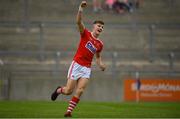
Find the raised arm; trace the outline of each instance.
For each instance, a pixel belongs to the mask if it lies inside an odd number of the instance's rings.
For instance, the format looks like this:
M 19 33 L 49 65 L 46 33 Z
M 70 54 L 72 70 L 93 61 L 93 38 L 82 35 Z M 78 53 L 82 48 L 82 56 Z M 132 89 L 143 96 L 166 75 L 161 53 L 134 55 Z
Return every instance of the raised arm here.
M 102 63 L 101 56 L 100 52 L 97 52 L 96 55 L 96 63 L 100 68 L 103 72 L 106 68 L 105 64 Z
M 86 1 L 82 1 L 79 7 L 79 9 L 77 15 L 76 20 L 78 27 L 80 33 L 83 33 L 85 28 L 85 27 L 82 21 L 82 17 L 83 7 L 84 9 L 87 5 L 87 2 Z

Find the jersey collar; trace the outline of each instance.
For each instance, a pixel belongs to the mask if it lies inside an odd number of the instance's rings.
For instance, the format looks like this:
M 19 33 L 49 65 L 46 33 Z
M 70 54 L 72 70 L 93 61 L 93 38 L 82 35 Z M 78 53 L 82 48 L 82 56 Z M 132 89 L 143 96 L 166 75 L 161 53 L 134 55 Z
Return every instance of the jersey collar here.
M 99 38 L 94 37 L 92 32 L 91 31 L 91 35 L 94 39 L 99 40 Z

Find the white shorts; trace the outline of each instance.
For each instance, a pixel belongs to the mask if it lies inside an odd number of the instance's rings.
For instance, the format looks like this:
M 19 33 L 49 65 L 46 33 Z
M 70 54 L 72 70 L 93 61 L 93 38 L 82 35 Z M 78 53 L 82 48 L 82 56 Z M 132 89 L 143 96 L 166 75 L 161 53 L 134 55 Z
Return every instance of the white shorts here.
M 86 66 L 81 66 L 81 65 L 74 61 L 73 60 L 68 71 L 68 76 L 67 77 L 68 79 L 77 80 L 80 78 L 90 78 L 91 72 L 91 68 L 85 67 Z

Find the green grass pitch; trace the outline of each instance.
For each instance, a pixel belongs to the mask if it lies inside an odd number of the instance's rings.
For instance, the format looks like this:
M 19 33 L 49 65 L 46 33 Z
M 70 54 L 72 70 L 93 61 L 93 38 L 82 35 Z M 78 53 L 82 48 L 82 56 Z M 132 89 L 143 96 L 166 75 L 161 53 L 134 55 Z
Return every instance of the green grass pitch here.
M 128 118 L 132 118 L 130 117 L 137 118 L 143 117 L 146 118 L 162 118 L 166 117 L 167 118 L 180 117 L 180 103 L 171 103 L 165 102 L 167 103 L 157 102 L 143 102 L 137 103 L 133 102 L 121 103 L 101 102 L 80 102 L 76 109 L 74 110 L 73 117 L 76 118 Z M 17 118 L 61 118 L 66 110 L 68 103 L 59 101 L 54 102 L 42 101 L 0 101 L 0 118 L 12 118 L 10 117 Z

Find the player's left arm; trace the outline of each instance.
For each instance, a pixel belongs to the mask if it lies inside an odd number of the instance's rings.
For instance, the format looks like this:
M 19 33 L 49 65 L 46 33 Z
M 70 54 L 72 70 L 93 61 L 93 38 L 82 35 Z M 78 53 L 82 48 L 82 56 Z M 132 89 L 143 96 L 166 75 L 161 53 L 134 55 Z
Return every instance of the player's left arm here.
M 106 69 L 106 65 L 102 62 L 101 54 L 102 53 L 98 52 L 96 54 L 96 64 L 99 66 L 102 71 L 104 71 Z

